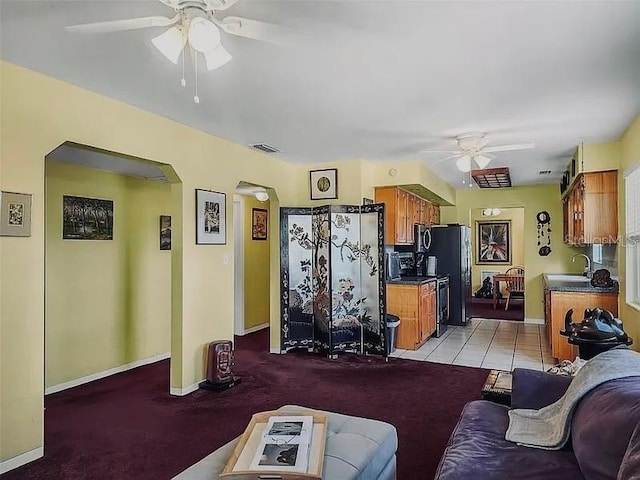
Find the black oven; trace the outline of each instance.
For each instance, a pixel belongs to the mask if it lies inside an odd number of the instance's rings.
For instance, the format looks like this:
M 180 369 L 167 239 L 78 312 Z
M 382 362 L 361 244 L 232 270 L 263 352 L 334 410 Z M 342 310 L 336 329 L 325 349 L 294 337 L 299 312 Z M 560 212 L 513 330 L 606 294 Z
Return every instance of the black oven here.
M 436 331 L 435 336 L 439 337 L 446 331 L 449 318 L 449 280 L 448 276 L 442 276 L 437 278 L 437 300 Z

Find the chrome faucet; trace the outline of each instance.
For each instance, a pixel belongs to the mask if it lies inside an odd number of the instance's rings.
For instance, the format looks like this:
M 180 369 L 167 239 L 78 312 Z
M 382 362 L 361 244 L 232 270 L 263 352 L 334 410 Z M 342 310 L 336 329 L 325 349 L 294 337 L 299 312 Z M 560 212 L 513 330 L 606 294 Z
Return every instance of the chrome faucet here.
M 591 261 L 590 257 L 588 255 L 581 253 L 577 253 L 579 254 L 575 254 L 572 258 L 572 262 L 575 262 L 576 257 L 577 257 L 581 256 L 585 258 L 586 262 L 585 267 L 583 273 L 584 276 L 588 278 L 592 278 Z

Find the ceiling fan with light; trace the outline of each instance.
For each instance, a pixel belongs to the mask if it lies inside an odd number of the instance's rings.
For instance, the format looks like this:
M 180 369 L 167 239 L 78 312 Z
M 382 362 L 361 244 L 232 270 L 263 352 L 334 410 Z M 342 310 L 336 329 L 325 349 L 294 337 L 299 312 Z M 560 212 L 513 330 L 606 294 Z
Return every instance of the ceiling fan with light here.
M 213 70 L 222 66 L 229 62 L 233 56 L 222 46 L 220 30 L 228 34 L 279 44 L 288 43 L 290 32 L 286 29 L 277 25 L 236 16 L 227 16 L 221 19 L 216 16 L 216 12 L 223 11 L 235 4 L 239 0 L 157 0 L 176 11 L 174 17 L 153 16 L 66 26 L 68 32 L 95 34 L 156 27 L 169 27 L 164 33 L 151 39 L 152 44 L 175 65 L 188 44 L 194 55 L 203 54 L 207 70 Z M 200 102 L 196 94 L 193 101 Z M 184 75 L 181 83 L 185 85 Z
M 451 153 L 449 156 L 436 161 L 439 162 L 457 158 L 456 163 L 457 168 L 462 172 L 469 172 L 473 167 L 472 160 L 481 169 L 485 169 L 492 159 L 497 158 L 491 153 L 531 149 L 535 147 L 535 143 L 528 143 L 494 146 L 489 146 L 484 133 L 470 133 L 456 136 L 458 150 L 423 150 L 418 153 Z

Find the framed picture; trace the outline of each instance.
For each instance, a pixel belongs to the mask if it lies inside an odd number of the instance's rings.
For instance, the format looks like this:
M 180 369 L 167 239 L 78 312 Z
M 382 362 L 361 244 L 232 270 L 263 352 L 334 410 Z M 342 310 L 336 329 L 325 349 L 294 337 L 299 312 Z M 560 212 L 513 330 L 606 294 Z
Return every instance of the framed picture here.
M 199 189 L 196 189 L 196 244 L 214 244 L 221 245 L 226 244 L 226 194 L 217 192 Z
M 114 202 L 110 200 L 82 197 L 63 195 L 63 239 L 80 240 L 113 240 Z
M 476 221 L 477 239 L 477 264 L 511 264 L 511 250 L 510 221 L 500 221 L 486 222 Z
M 22 236 L 26 237 L 30 236 L 32 195 L 26 194 L 7 192 L 0 192 L 0 235 L 5 236 Z
M 311 200 L 338 199 L 337 180 L 337 169 L 324 169 L 322 170 L 310 170 L 310 196 Z
M 370 205 L 374 204 L 374 200 L 369 198 L 363 197 L 362 202 L 363 205 Z
M 268 210 L 256 208 L 252 208 L 252 240 L 267 240 L 268 232 Z
M 159 220 L 159 240 L 160 250 L 171 250 L 171 216 L 165 215 L 160 215 Z

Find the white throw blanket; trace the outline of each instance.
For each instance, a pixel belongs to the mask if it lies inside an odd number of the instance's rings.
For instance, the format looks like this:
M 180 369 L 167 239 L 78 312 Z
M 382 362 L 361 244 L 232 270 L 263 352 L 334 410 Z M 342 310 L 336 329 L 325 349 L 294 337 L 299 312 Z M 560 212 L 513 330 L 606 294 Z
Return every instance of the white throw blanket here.
M 505 439 L 522 445 L 551 450 L 557 450 L 563 447 L 568 439 L 573 412 L 581 398 L 594 388 L 603 383 L 614 379 L 635 376 L 640 376 L 640 353 L 625 349 L 614 349 L 602 353 L 587 362 L 578 372 L 570 384 L 565 394 L 558 401 L 539 410 L 525 409 L 514 409 L 509 411 L 509 426 L 505 435 Z

